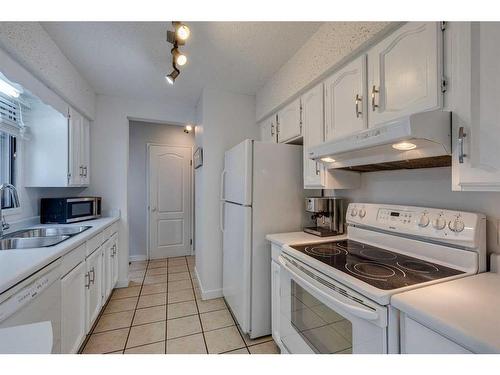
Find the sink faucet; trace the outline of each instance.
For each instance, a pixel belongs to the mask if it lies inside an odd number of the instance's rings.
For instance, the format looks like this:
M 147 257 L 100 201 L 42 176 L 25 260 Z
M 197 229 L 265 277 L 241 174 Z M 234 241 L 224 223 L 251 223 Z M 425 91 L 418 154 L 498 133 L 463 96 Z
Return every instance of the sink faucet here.
M 1 198 L 4 191 L 9 191 L 10 193 L 13 208 L 14 208 L 20 207 L 20 204 L 17 190 L 15 186 L 11 184 L 7 183 L 5 183 L 0 185 L 0 198 Z M 5 220 L 5 218 L 2 213 L 2 209 L 1 200 L 0 201 L 0 236 L 4 235 L 3 234 L 3 231 L 9 229 L 9 225 Z

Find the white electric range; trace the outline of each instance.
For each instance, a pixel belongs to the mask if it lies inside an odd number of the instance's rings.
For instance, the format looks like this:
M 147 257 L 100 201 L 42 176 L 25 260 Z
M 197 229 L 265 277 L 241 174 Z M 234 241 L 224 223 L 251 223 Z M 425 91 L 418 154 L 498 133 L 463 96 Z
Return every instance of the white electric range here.
M 279 328 L 282 349 L 290 353 L 399 353 L 399 325 L 398 312 L 390 306 L 391 296 L 397 293 L 482 272 L 486 270 L 486 220 L 483 214 L 419 207 L 355 203 L 349 205 L 347 212 L 347 239 L 316 244 L 285 245 L 279 259 L 280 265 L 280 303 Z

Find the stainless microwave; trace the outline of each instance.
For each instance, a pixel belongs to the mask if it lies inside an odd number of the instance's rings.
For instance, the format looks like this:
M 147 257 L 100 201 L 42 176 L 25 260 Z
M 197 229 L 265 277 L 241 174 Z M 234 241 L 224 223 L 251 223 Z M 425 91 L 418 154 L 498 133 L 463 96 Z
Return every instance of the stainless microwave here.
M 41 198 L 40 217 L 41 224 L 58 223 L 72 223 L 94 219 L 101 217 L 101 197 L 71 197 L 67 198 Z

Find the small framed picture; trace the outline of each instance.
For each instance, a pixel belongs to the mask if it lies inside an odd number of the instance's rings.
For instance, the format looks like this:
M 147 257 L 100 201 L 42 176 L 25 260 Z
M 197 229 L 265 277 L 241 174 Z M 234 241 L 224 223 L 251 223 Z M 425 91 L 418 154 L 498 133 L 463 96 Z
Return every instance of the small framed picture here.
M 203 149 L 200 147 L 198 147 L 195 151 L 193 155 L 193 159 L 194 169 L 196 169 L 202 166 L 203 164 Z

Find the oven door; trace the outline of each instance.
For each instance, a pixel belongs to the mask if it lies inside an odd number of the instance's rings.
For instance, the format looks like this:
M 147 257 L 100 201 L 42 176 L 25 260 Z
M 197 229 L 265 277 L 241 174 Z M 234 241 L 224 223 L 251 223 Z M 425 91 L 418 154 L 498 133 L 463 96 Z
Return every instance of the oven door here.
M 92 219 L 98 217 L 97 213 L 98 209 L 95 198 L 72 198 L 67 200 L 67 218 L 66 222 L 69 223 Z
M 286 255 L 282 254 L 279 258 L 280 266 L 280 313 L 279 326 L 281 343 L 284 349 L 290 353 L 303 353 L 318 354 L 387 353 L 387 308 L 371 301 L 304 264 Z

